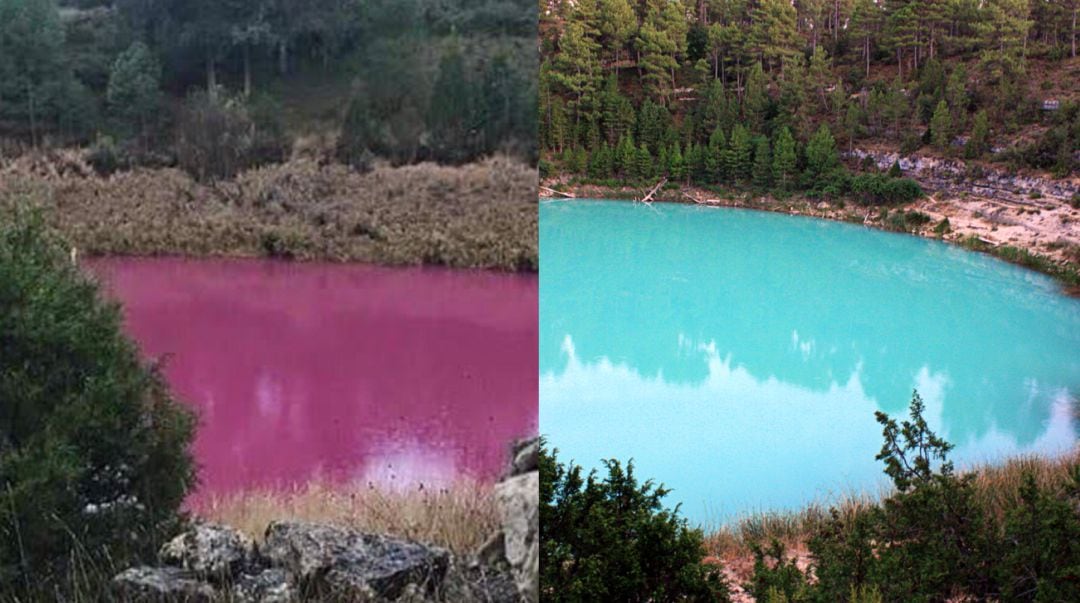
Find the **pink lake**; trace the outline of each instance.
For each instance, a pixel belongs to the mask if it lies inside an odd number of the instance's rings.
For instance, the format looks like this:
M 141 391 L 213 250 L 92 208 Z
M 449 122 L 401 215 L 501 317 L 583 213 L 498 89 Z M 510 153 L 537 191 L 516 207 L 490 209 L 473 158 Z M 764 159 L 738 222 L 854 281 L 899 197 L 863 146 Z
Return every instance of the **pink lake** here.
M 165 358 L 165 373 L 176 395 L 199 412 L 200 426 L 194 449 L 200 468 L 200 486 L 188 502 L 197 506 L 204 498 L 256 487 L 289 487 L 317 478 L 405 487 L 443 484 L 463 476 L 489 481 L 503 469 L 510 441 L 536 433 L 538 426 L 537 280 L 535 276 L 422 268 L 387 268 L 362 265 L 287 263 L 267 260 L 145 259 L 107 258 L 87 262 L 108 292 L 123 304 L 126 327 L 148 358 Z

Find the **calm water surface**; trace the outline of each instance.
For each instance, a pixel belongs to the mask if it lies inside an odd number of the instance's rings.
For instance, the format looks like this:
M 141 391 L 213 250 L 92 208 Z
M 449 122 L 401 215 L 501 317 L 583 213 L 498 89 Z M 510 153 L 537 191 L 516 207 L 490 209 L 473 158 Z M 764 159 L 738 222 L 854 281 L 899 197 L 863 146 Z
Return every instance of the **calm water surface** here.
M 464 474 L 481 479 L 494 478 L 503 466 L 509 440 L 535 433 L 537 426 L 537 284 L 536 277 L 433 269 L 392 269 L 354 265 L 298 264 L 253 260 L 110 259 L 92 261 L 89 266 L 124 305 L 126 326 L 149 357 L 166 357 L 166 376 L 177 394 L 199 411 L 201 423 L 195 446 L 202 485 L 191 501 L 196 505 L 207 496 L 253 487 L 285 487 L 317 477 L 411 487 L 444 483 Z
M 1025 452 L 1061 453 L 1077 440 L 1076 407 L 1080 391 L 1080 301 L 1062 296 L 1050 279 L 996 260 L 936 242 L 832 222 L 742 210 L 582 200 L 544 202 L 541 207 L 540 364 L 541 430 L 564 458 L 594 468 L 602 458 L 634 459 L 640 476 L 655 478 L 674 489 L 671 497 L 695 523 L 714 524 L 754 510 L 789 509 L 852 491 L 876 491 L 885 481 L 875 457 L 882 440 L 873 412 L 905 413 L 913 388 L 925 398 L 932 427 L 958 446 L 953 456 L 961 466 Z

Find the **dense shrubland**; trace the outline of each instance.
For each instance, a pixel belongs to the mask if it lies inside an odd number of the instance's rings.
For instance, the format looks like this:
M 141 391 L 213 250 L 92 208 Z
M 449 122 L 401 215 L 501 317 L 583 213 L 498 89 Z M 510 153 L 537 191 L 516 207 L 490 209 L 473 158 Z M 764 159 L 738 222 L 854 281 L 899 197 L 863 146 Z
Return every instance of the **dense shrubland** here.
M 429 160 L 459 164 L 502 151 L 530 160 L 535 156 L 536 74 L 536 5 L 526 0 L 447 1 L 425 0 L 227 0 L 165 1 L 91 0 L 0 0 L 0 148 L 12 154 L 28 146 L 94 145 L 94 163 L 106 173 L 136 165 L 178 165 L 202 180 L 227 178 L 242 168 L 279 161 L 288 156 L 295 137 L 330 132 L 337 140 L 336 155 L 347 163 L 367 168 L 375 157 L 401 164 Z
M 616 460 L 605 461 L 606 475 L 601 477 L 594 471 L 583 477 L 581 466 L 559 462 L 556 451 L 542 447 L 540 460 L 541 590 L 544 601 L 700 601 L 727 600 L 727 588 L 717 573 L 700 562 L 705 553 L 702 530 L 689 528 L 677 511 L 664 508 L 663 499 L 669 491 L 649 481 L 638 483 L 632 461 L 624 467 Z
M 752 517 L 707 538 L 706 549 L 721 558 L 750 555 L 755 561 L 744 589 L 760 601 L 779 602 L 813 601 L 834 602 L 981 600 L 1024 601 L 1068 601 L 1080 599 L 1080 458 L 1072 455 L 1058 461 L 1027 457 L 968 472 L 958 472 L 948 458 L 953 446 L 932 432 L 925 419 L 923 401 L 914 393 L 909 418 L 898 421 L 880 412 L 876 415 L 883 429 L 883 446 L 878 456 L 894 488 L 880 500 L 850 499 L 827 509 L 811 507 L 798 514 Z M 608 461 L 610 477 L 603 481 L 592 478 L 584 487 L 579 468 L 565 467 L 550 457 L 542 467 L 543 553 L 559 561 L 542 574 L 545 592 L 562 592 L 571 579 L 590 578 L 593 589 L 616 582 L 608 572 L 637 576 L 641 585 L 670 577 L 631 552 L 638 541 L 625 541 L 625 524 L 606 520 L 603 504 L 607 490 L 624 478 L 616 462 Z M 657 503 L 659 498 L 626 497 L 641 514 L 651 514 L 687 529 L 684 521 Z M 688 539 L 680 550 L 689 575 L 707 575 L 700 540 Z M 615 558 L 594 563 L 584 543 L 604 543 Z M 600 519 L 585 524 L 586 510 L 595 508 Z M 800 564 L 790 548 L 805 550 L 806 563 Z M 704 596 L 689 600 L 714 600 Z M 659 596 L 652 600 L 676 600 Z
M 247 170 L 226 181 L 200 182 L 176 169 L 136 169 L 100 179 L 73 153 L 60 152 L 48 157 L 29 155 L 0 168 L 0 216 L 22 202 L 41 208 L 44 219 L 84 254 L 100 255 L 258 256 L 304 260 L 357 261 L 396 265 L 420 264 L 535 272 L 538 267 L 536 192 L 536 169 L 502 156 L 459 167 L 439 166 L 430 163 L 398 167 L 380 166 L 364 174 L 339 164 L 322 165 L 314 160 L 299 160 Z
M 193 462 L 187 449 L 194 432 L 194 418 L 172 398 L 156 367 L 144 364 L 133 344 L 122 335 L 119 308 L 100 299 L 97 284 L 80 274 L 67 258 L 67 251 L 33 215 L 19 209 L 18 218 L 0 223 L 0 600 L 67 600 L 73 587 L 89 594 L 103 587 L 93 581 L 107 579 L 106 570 L 152 553 L 177 525 L 179 505 L 195 480 Z
M 795 189 L 830 195 L 848 194 L 874 203 L 911 198 L 912 184 L 848 175 L 836 165 L 836 150 L 885 144 L 908 154 L 927 147 L 933 154 L 998 160 L 1069 176 L 1080 161 L 1080 97 L 1072 83 L 1080 76 L 1076 47 L 1078 2 L 1021 0 L 858 0 L 791 2 L 783 0 L 648 0 L 640 3 L 626 0 L 543 1 L 541 10 L 540 137 L 546 173 L 564 172 L 597 181 L 614 178 L 630 181 L 661 177 L 702 185 L 736 186 L 783 192 Z M 1043 110 L 1043 99 L 1059 100 L 1058 110 Z M 1005 151 L 991 155 L 992 147 L 1012 143 Z

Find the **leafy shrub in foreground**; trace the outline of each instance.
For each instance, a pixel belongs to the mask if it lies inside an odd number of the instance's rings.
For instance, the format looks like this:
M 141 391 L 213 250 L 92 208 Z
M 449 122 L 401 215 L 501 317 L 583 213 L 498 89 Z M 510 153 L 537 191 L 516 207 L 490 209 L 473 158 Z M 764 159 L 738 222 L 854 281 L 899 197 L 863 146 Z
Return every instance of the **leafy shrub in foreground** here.
M 953 446 L 931 432 L 923 416 L 925 406 L 916 392 L 911 402 L 910 419 L 899 423 L 882 413 L 877 413 L 885 441 L 877 459 L 883 461 L 897 491 L 881 503 L 844 514 L 835 508 L 809 542 L 817 582 L 810 588 L 814 601 L 854 601 L 857 593 L 871 593 L 886 601 L 937 601 L 968 597 L 975 600 L 1040 601 L 1080 600 L 1080 517 L 1077 510 L 1077 496 L 1080 491 L 1080 467 L 1073 467 L 1071 483 L 1063 493 L 1051 486 L 1039 486 L 1029 470 L 1018 491 L 1020 504 L 1006 512 L 1003 520 L 995 519 L 975 490 L 973 474 L 957 475 L 946 456 Z M 759 569 L 762 581 L 774 576 L 775 570 Z
M 625 468 L 616 460 L 604 460 L 607 476 L 599 479 L 595 471 L 583 478 L 581 467 L 573 464 L 565 465 L 556 459 L 557 451 L 542 445 L 540 463 L 541 545 L 541 589 L 544 601 L 727 601 L 727 586 L 701 562 L 705 554 L 701 530 L 689 528 L 677 510 L 666 510 L 661 502 L 669 491 L 648 481 L 640 485 L 634 475 L 632 461 Z
M 174 526 L 181 501 L 196 479 L 188 448 L 194 432 L 194 418 L 171 398 L 157 371 L 143 364 L 134 345 L 122 335 L 119 308 L 100 299 L 97 284 L 81 275 L 68 260 L 64 249 L 45 232 L 39 220 L 21 215 L 0 224 L 0 599 L 26 599 L 40 588 L 44 597 L 58 597 L 81 562 L 124 564 L 139 554 L 150 554 Z

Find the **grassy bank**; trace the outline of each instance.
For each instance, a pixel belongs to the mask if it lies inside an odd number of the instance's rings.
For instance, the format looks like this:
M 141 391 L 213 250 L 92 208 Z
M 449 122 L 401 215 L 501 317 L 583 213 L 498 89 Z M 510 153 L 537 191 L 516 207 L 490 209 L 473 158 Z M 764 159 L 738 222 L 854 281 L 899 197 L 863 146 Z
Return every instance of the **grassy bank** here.
M 421 264 L 536 272 L 538 264 L 535 168 L 501 156 L 455 168 L 425 164 L 403 167 L 379 167 L 364 174 L 344 166 L 302 159 L 247 171 L 230 180 L 204 185 L 175 169 L 137 169 L 99 178 L 75 152 L 46 155 L 25 156 L 0 167 L 0 212 L 24 202 L 42 208 L 47 221 L 84 255 L 160 255 L 270 257 L 303 260 L 354 261 L 393 265 Z
M 752 549 L 755 545 L 764 546 L 776 538 L 791 551 L 804 550 L 809 538 L 819 530 L 830 517 L 830 509 L 834 509 L 843 517 L 852 517 L 892 494 L 893 490 L 885 490 L 878 494 L 848 495 L 830 505 L 815 503 L 796 511 L 784 512 L 764 512 L 745 516 L 706 534 L 706 545 L 709 555 L 722 559 L 752 559 Z M 976 466 L 962 473 L 972 475 L 976 502 L 996 524 L 1001 525 L 1008 511 L 1020 503 L 1019 491 L 1026 474 L 1033 474 L 1039 489 L 1064 496 L 1071 479 L 1072 468 L 1080 461 L 1080 449 L 1060 457 L 1021 456 L 1010 459 L 1001 464 Z
M 1017 245 L 995 245 L 986 242 L 976 235 L 952 230 L 947 220 L 937 221 L 921 211 L 920 202 L 884 207 L 860 205 L 848 200 L 822 200 L 795 194 L 777 196 L 732 188 L 687 186 L 669 182 L 653 196 L 653 201 L 750 209 L 805 216 L 859 224 L 892 232 L 900 232 L 953 243 L 974 251 L 985 253 L 1052 277 L 1058 281 L 1067 295 L 1080 296 L 1080 246 L 1074 245 L 1062 250 L 1062 259 L 1056 259 Z M 541 183 L 547 188 L 579 197 L 634 200 L 643 198 L 651 189 L 652 184 L 625 184 L 551 180 Z M 987 228 L 994 228 L 988 221 Z
M 253 490 L 213 499 L 193 512 L 198 517 L 228 525 L 244 531 L 257 540 L 261 539 L 268 524 L 276 520 L 297 520 L 332 524 L 365 531 L 388 534 L 444 547 L 461 556 L 472 554 L 496 531 L 498 524 L 492 485 L 463 480 L 442 488 L 420 488 L 405 490 L 386 490 L 366 484 L 339 484 L 317 481 L 289 490 Z

